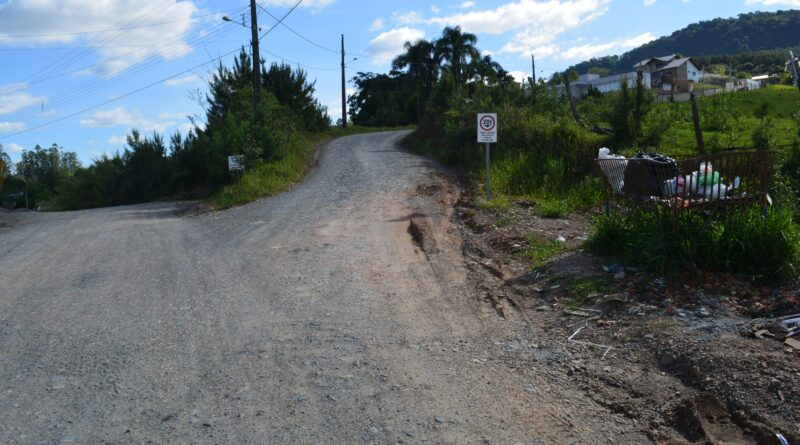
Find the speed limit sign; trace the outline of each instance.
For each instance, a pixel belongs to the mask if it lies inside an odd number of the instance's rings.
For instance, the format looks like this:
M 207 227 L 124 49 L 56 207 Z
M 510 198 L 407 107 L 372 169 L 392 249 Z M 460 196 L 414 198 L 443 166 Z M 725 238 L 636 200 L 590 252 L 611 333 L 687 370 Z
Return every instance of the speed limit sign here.
M 478 115 L 478 143 L 497 143 L 498 138 L 497 137 L 498 126 L 497 115 L 496 113 L 482 113 Z

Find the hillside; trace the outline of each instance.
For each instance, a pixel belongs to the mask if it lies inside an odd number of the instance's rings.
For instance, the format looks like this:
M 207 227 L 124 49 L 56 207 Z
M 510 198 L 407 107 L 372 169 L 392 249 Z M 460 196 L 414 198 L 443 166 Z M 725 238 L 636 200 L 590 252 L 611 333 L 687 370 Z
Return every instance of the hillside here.
M 694 57 L 731 55 L 751 52 L 755 57 L 769 56 L 770 61 L 762 65 L 771 71 L 775 71 L 775 62 L 781 58 L 785 61 L 788 56 L 773 51 L 800 47 L 800 10 L 770 12 L 757 12 L 739 15 L 737 18 L 717 19 L 692 24 L 667 36 L 662 37 L 618 56 L 609 56 L 592 59 L 570 67 L 580 73 L 585 73 L 591 68 L 603 68 L 615 73 L 630 71 L 635 63 L 646 58 L 676 53 Z

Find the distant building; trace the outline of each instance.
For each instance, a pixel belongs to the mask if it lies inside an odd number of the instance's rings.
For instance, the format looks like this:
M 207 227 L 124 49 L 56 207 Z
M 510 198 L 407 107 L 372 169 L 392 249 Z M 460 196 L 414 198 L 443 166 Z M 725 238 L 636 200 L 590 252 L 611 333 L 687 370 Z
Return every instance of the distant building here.
M 637 80 L 637 73 L 632 72 L 613 76 L 601 77 L 596 74 L 586 74 L 580 75 L 578 80 L 570 82 L 570 94 L 576 98 L 586 97 L 593 88 L 604 94 L 621 90 L 622 81 L 627 82 L 629 88 L 635 87 Z M 650 75 L 645 73 L 643 77 L 643 83 L 648 89 L 650 84 Z M 559 91 L 563 91 L 563 86 L 560 86 Z
M 667 100 L 682 101 L 689 100 L 690 93 L 695 92 L 695 84 L 700 83 L 709 84 L 698 90 L 697 94 L 703 96 L 713 95 L 725 91 L 750 90 L 759 88 L 770 80 L 765 76 L 761 76 L 751 79 L 743 79 L 739 80 L 725 76 L 704 73 L 697 65 L 692 58 L 673 55 L 655 57 L 641 61 L 634 65 L 634 72 L 602 77 L 596 74 L 586 74 L 580 75 L 578 80 L 570 82 L 570 94 L 576 98 L 581 98 L 586 96 L 595 89 L 602 93 L 607 93 L 619 91 L 623 82 L 627 83 L 628 87 L 634 88 L 637 81 L 638 73 L 642 73 L 644 87 L 655 90 L 659 101 Z M 558 86 L 558 92 L 563 91 L 563 86 Z M 718 85 L 719 89 L 714 87 L 709 85 Z
M 699 82 L 701 73 L 700 69 L 696 65 L 691 58 L 677 58 L 662 66 L 656 69 L 653 77 L 657 85 L 658 94 L 671 94 L 692 92 L 694 89 L 694 83 Z
M 659 69 L 669 63 L 675 60 L 680 58 L 677 54 L 671 54 L 673 55 L 659 57 L 655 57 L 641 61 L 634 65 L 634 70 L 637 72 L 641 71 L 646 74 L 650 74 L 652 76 Z

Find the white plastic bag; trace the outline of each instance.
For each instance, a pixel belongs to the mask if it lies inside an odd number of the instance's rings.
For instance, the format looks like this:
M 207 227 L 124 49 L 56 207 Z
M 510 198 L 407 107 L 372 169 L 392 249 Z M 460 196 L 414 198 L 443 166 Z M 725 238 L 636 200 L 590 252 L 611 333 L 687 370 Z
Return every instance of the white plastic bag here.
M 600 162 L 601 169 L 607 178 L 610 185 L 615 194 L 621 194 L 624 186 L 624 173 L 627 166 L 627 159 L 623 156 L 612 154 L 609 149 L 604 147 L 598 150 L 598 159 L 603 160 L 618 160 L 620 161 L 608 162 Z

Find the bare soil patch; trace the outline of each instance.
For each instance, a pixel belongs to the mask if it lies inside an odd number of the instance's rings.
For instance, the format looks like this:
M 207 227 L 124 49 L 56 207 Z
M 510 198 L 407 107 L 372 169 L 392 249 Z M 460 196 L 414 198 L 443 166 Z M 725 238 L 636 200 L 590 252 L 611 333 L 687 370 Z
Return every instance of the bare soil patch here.
M 545 374 L 550 384 L 581 389 L 587 398 L 606 408 L 609 414 L 621 414 L 635 421 L 655 444 L 780 444 L 777 434 L 782 434 L 791 443 L 800 443 L 800 350 L 782 344 L 781 338 L 755 338 L 754 333 L 770 323 L 752 317 L 768 317 L 799 312 L 797 284 L 774 288 L 732 277 L 696 272 L 687 277 L 659 277 L 594 256 L 581 249 L 591 230 L 592 213 L 580 213 L 560 220 L 538 217 L 534 203 L 521 201 L 501 210 L 479 205 L 476 199 L 462 198 L 455 209 L 476 298 L 486 301 L 503 319 L 518 320 L 525 326 L 501 343 L 509 347 L 504 361 L 509 368 L 524 369 L 545 362 L 549 370 Z M 537 249 L 548 254 L 545 261 L 531 254 Z

